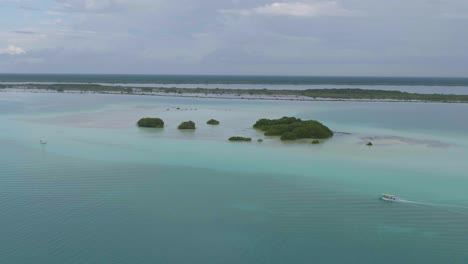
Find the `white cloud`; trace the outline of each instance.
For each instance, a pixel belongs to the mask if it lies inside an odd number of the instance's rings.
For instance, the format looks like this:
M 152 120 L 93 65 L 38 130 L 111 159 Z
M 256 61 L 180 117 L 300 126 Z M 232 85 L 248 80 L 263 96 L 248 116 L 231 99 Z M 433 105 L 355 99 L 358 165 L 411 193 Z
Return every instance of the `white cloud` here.
M 227 13 L 232 13 L 244 15 L 256 15 L 254 14 L 263 15 L 288 16 L 303 17 L 333 16 L 347 16 L 356 15 L 357 12 L 343 8 L 335 1 L 313 1 L 311 2 L 277 2 L 265 5 L 250 9 L 240 9 L 222 10 L 222 12 Z
M 111 12 L 119 10 L 120 5 L 121 1 L 115 0 L 54 0 L 60 4 L 54 11 L 63 12 Z
M 9 45 L 6 49 L 0 49 L 0 54 L 16 55 L 25 54 L 26 52 L 25 50 L 19 47 L 13 45 Z

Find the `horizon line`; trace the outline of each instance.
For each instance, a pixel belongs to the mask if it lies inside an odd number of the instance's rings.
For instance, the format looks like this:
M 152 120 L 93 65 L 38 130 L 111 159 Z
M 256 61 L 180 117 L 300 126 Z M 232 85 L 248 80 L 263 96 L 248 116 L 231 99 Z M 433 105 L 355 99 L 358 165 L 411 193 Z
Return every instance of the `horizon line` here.
M 201 74 L 183 73 L 177 74 L 173 73 L 167 74 L 169 73 L 58 73 L 32 72 L 28 73 L 8 72 L 0 72 L 0 75 L 108 75 L 121 76 L 125 75 L 130 76 L 188 76 L 223 77 L 295 77 L 318 78 L 416 78 L 423 78 L 446 79 L 468 79 L 468 76 L 409 76 L 393 75 L 395 76 L 377 75 L 287 75 L 265 74 Z

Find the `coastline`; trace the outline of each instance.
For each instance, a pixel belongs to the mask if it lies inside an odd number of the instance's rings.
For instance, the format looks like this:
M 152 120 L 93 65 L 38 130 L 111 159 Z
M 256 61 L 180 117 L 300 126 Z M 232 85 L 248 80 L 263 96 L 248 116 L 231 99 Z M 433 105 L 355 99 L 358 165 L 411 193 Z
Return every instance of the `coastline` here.
M 466 104 L 468 101 L 455 101 L 421 100 L 389 99 L 377 98 L 369 99 L 347 98 L 308 97 L 310 96 L 274 94 L 272 95 L 262 94 L 234 93 L 215 93 L 177 92 L 164 92 L 160 91 L 154 92 L 147 92 L 140 88 L 131 88 L 131 92 L 123 91 L 129 88 L 121 87 L 117 90 L 86 90 L 70 89 L 59 91 L 47 88 L 0 88 L 0 92 L 35 93 L 87 94 L 120 95 L 151 96 L 188 98 L 211 99 L 241 100 L 282 101 L 298 101 L 321 102 L 363 102 L 402 103 L 447 103 Z M 169 88 L 167 89 L 190 90 L 185 88 Z M 272 90 L 259 90 L 262 91 L 268 92 Z M 191 89 L 195 91 L 197 89 Z

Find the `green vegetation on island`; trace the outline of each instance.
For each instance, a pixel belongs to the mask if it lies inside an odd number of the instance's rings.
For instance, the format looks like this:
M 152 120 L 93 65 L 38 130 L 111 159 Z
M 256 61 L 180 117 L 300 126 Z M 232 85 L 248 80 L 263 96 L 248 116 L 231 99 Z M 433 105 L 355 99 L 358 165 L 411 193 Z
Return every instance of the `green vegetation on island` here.
M 178 129 L 196 129 L 195 124 L 194 122 L 190 121 L 184 121 L 186 122 L 182 122 L 178 127 Z
M 218 125 L 221 123 L 219 121 L 214 119 L 211 119 L 207 121 L 207 124 L 212 125 Z
M 253 140 L 250 138 L 238 136 L 234 136 L 232 137 L 231 137 L 227 140 L 232 141 L 237 141 L 246 142 L 250 142 Z
M 313 144 L 320 144 L 320 141 L 316 139 L 311 142 Z
M 282 134 L 280 138 L 281 140 L 286 141 L 299 139 L 297 135 L 295 133 L 291 132 L 286 132 Z
M 148 88 L 125 86 L 118 86 L 94 84 L 37 84 L 30 83 L 26 84 L 0 84 L 0 88 L 31 89 L 42 89 L 40 90 L 91 92 L 102 93 L 137 94 L 146 94 L 176 96 L 184 96 L 185 93 L 188 96 L 205 96 L 209 97 L 230 96 L 247 96 L 259 98 L 266 97 L 270 98 L 275 97 L 281 99 L 282 95 L 286 99 L 315 100 L 382 100 L 405 101 L 445 102 L 446 103 L 454 102 L 461 103 L 468 103 L 468 95 L 444 94 L 424 94 L 385 90 L 359 89 L 318 89 L 296 90 L 280 90 L 258 89 L 196 88 L 180 88 L 174 87 L 168 88 L 162 87 Z
M 139 127 L 156 128 L 163 128 L 164 126 L 164 122 L 162 119 L 158 118 L 154 118 L 146 117 L 147 118 L 143 118 L 138 121 L 137 124 Z
M 298 118 L 292 117 L 283 117 L 279 119 L 261 119 L 256 122 L 253 127 L 262 131 L 264 131 L 264 136 L 280 136 L 281 140 L 293 140 L 306 138 L 310 138 L 321 139 L 328 138 L 333 136 L 333 132 L 326 126 L 319 122 L 314 120 L 302 120 Z

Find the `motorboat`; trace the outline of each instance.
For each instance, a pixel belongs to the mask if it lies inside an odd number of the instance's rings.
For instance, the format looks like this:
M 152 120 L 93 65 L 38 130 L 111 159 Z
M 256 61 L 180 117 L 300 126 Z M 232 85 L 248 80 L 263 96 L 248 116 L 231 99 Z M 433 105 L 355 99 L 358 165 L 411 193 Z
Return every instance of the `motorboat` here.
M 47 141 L 44 139 L 40 139 L 40 144 L 45 145 L 43 144 L 47 144 Z
M 382 194 L 380 198 L 381 199 L 387 201 L 396 202 L 394 201 L 399 201 L 399 199 L 393 195 L 391 194 Z

